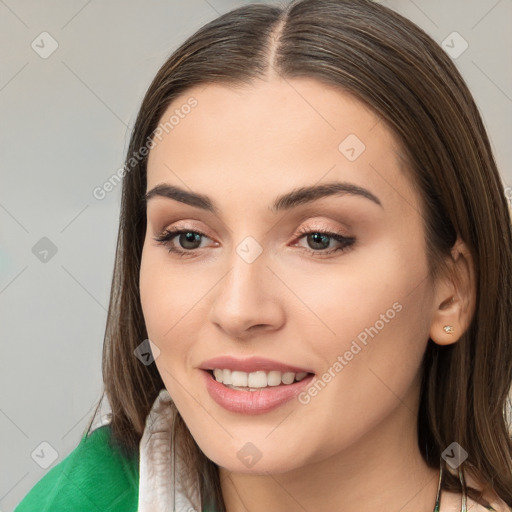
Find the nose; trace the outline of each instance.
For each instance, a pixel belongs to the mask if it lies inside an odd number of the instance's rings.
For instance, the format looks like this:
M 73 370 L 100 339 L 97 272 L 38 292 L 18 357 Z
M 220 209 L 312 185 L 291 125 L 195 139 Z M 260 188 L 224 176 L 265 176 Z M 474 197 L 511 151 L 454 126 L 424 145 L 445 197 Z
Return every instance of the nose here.
M 226 336 L 235 339 L 245 339 L 263 331 L 273 331 L 282 327 L 285 321 L 284 310 L 280 294 L 284 293 L 285 287 L 268 265 L 268 261 L 264 251 L 253 261 L 245 258 L 234 251 L 231 267 L 215 288 L 217 291 L 211 307 L 209 320 L 223 331 Z

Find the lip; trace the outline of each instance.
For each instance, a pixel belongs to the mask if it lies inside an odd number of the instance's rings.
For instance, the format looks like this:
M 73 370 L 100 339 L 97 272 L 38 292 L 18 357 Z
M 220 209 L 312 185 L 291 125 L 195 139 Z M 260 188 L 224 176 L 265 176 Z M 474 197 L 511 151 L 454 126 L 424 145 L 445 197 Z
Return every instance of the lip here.
M 218 382 L 208 370 L 202 368 L 201 373 L 205 381 L 207 390 L 211 398 L 219 405 L 228 411 L 250 415 L 261 414 L 272 410 L 288 402 L 293 399 L 305 389 L 309 386 L 315 375 L 310 375 L 298 382 L 292 384 L 263 388 L 257 391 L 248 391 L 231 389 Z
M 265 358 L 257 357 L 254 356 L 246 359 L 238 359 L 231 356 L 221 356 L 215 358 L 209 359 L 203 362 L 199 367 L 201 370 L 227 369 L 239 371 L 243 371 L 249 373 L 256 371 L 275 371 L 301 373 L 301 372 L 314 373 L 311 369 L 306 369 L 286 364 Z

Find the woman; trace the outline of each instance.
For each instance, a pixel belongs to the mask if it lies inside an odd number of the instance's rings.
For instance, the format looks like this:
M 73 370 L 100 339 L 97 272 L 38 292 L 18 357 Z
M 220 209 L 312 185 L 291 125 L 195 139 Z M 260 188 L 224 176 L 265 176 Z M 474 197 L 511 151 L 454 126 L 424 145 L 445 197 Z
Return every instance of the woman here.
M 126 161 L 119 234 L 103 359 L 105 393 L 111 408 L 111 419 L 85 433 L 79 446 L 38 483 L 16 510 L 55 510 L 66 506 L 74 510 L 139 510 L 276 511 L 293 510 L 396 511 L 509 510 L 512 503 L 512 445 L 505 407 L 512 380 L 512 281 L 510 213 L 482 120 L 465 83 L 448 56 L 417 26 L 385 7 L 366 0 L 297 0 L 285 7 L 253 5 L 231 11 L 204 26 L 175 51 L 158 72 L 145 96 L 133 131 Z

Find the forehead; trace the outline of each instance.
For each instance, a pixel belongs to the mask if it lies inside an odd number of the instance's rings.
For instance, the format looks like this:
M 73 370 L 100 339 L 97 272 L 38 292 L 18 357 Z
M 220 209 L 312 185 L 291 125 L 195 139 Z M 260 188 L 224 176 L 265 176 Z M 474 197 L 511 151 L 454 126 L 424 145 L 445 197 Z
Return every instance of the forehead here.
M 161 118 L 155 144 L 148 157 L 148 190 L 160 183 L 170 183 L 212 195 L 229 194 L 230 204 L 246 201 L 247 197 L 270 204 L 270 199 L 292 188 L 337 180 L 350 182 L 375 191 L 384 204 L 395 203 L 401 210 L 419 209 L 417 194 L 401 168 L 400 147 L 393 134 L 376 114 L 350 94 L 310 78 L 257 81 L 250 85 L 237 86 L 220 84 L 204 84 L 187 90 L 171 103 Z

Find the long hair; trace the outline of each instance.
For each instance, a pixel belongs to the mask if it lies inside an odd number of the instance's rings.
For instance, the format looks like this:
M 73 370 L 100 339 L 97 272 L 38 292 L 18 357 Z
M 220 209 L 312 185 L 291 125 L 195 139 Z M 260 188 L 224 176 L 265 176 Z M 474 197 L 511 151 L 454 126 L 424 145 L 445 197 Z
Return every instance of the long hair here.
M 119 229 L 102 361 L 104 391 L 112 409 L 111 427 L 114 441 L 128 454 L 136 454 L 147 414 L 164 384 L 154 364 L 144 366 L 134 355 L 135 348 L 148 337 L 142 313 L 138 284 L 142 250 L 146 227 L 145 195 L 147 163 L 146 153 L 158 125 L 171 100 L 197 84 L 250 84 L 273 75 L 284 78 L 309 77 L 349 93 L 369 107 L 397 137 L 401 145 L 401 166 L 411 177 L 420 194 L 431 277 L 436 276 L 458 235 L 471 250 L 476 280 L 476 304 L 472 322 L 456 344 L 442 347 L 429 340 L 423 361 L 417 436 L 422 455 L 429 466 L 438 468 L 443 450 L 456 440 L 469 454 L 462 468 L 473 472 L 487 489 L 491 489 L 507 503 L 512 503 L 512 443 L 505 411 L 512 378 L 512 240 L 510 215 L 503 187 L 479 111 L 456 66 L 432 38 L 413 23 L 388 8 L 368 0 L 296 0 L 284 7 L 258 4 L 237 8 L 209 22 L 186 40 L 160 68 L 145 95 L 131 135 L 123 181 Z M 189 455 L 189 470 L 200 476 L 201 496 L 220 511 L 224 509 L 217 466 L 201 452 L 179 414 L 175 426 Z M 461 493 L 460 480 L 447 471 L 442 488 Z M 479 500 L 483 494 L 469 488 L 468 495 Z

